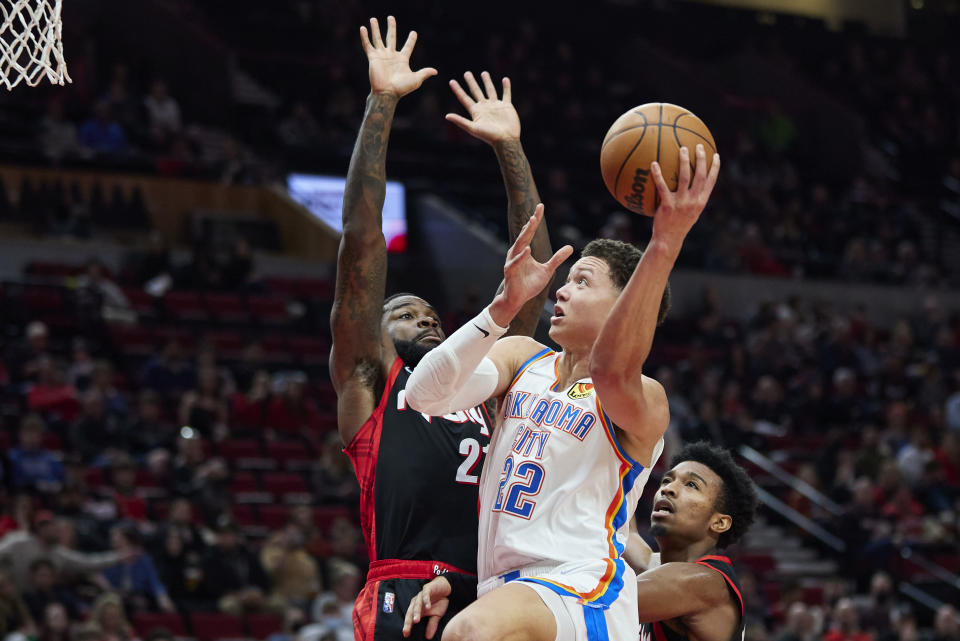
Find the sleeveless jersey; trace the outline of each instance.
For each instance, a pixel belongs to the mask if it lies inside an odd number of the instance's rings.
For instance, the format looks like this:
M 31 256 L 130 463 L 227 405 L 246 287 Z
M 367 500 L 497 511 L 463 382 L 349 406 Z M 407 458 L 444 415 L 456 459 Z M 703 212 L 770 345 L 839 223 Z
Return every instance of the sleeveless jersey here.
M 625 564 L 621 557 L 628 534 L 628 526 L 650 471 L 627 454 L 618 442 L 614 426 L 604 413 L 589 377 L 566 388 L 558 388 L 557 365 L 559 354 L 547 348 L 529 358 L 515 375 L 500 407 L 500 425 L 493 439 L 481 480 L 478 574 L 479 583 L 499 577 L 508 580 L 522 569 L 534 566 L 551 567 L 580 562 L 596 579 L 596 588 L 586 592 L 550 580 L 552 590 L 580 598 L 601 608 L 615 601 L 625 578 Z M 654 463 L 662 451 L 662 439 L 653 456 Z
M 736 573 L 730 560 L 727 556 L 711 555 L 699 558 L 695 563 L 711 568 L 722 575 L 735 605 L 739 608 L 740 616 L 740 622 L 731 635 L 730 641 L 742 641 L 745 637 L 744 611 L 742 598 Z M 640 641 L 689 641 L 689 637 L 685 634 L 676 631 L 660 622 L 641 623 L 641 630 Z
M 403 394 L 410 372 L 398 357 L 393 364 L 377 407 L 345 450 L 352 462 L 361 488 L 361 522 L 370 562 L 387 559 L 440 561 L 470 574 L 476 572 L 478 481 L 489 440 L 491 422 L 483 406 L 441 417 L 426 416 L 408 407 Z

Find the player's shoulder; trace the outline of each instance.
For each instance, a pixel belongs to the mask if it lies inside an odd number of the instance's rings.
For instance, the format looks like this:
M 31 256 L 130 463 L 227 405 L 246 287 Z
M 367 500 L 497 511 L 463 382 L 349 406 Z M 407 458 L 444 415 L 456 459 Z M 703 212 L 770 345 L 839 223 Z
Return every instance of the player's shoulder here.
M 502 355 L 507 356 L 514 362 L 519 363 L 523 362 L 532 357 L 552 350 L 529 336 L 518 335 L 503 337 L 496 342 L 495 349 Z
M 716 568 L 701 561 L 694 562 L 674 562 L 666 564 L 660 567 L 671 566 L 673 576 L 682 584 L 685 592 L 696 597 L 705 603 L 716 605 L 729 601 L 729 596 L 726 579 Z

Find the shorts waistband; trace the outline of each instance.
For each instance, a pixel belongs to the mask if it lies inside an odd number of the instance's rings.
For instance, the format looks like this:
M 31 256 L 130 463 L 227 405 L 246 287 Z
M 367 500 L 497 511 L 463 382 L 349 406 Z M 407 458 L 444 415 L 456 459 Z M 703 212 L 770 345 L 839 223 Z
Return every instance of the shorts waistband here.
M 549 573 L 556 569 L 561 564 L 550 564 L 552 565 L 529 566 L 499 575 L 491 577 L 481 582 L 478 587 L 478 596 L 486 593 L 495 588 L 503 585 L 517 579 L 532 576 L 536 576 Z
M 368 581 L 381 580 L 394 578 L 405 579 L 430 579 L 448 572 L 453 572 L 473 576 L 473 574 L 446 563 L 438 561 L 420 560 L 384 559 L 370 562 L 367 578 Z

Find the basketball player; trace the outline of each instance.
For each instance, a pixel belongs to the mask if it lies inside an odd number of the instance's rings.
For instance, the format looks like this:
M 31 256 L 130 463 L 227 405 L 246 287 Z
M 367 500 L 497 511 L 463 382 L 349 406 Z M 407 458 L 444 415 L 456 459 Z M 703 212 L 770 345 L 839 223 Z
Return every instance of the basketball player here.
M 361 42 L 368 59 L 371 91 L 347 176 L 343 208 L 343 234 L 339 252 L 335 295 L 331 319 L 333 342 L 330 359 L 331 377 L 338 396 L 338 429 L 361 485 L 361 520 L 370 561 L 368 580 L 357 600 L 354 612 L 355 638 L 361 640 L 399 638 L 406 606 L 427 580 L 447 571 L 475 585 L 478 479 L 492 425 L 480 401 L 460 411 L 432 417 L 410 409 L 404 402 L 404 387 L 410 370 L 422 356 L 444 339 L 437 312 L 429 303 L 412 294 L 398 294 L 384 300 L 387 256 L 380 218 L 385 195 L 385 154 L 396 102 L 437 72 L 430 67 L 413 72 L 408 63 L 417 37 L 412 31 L 403 47 L 397 50 L 395 19 L 389 16 L 385 42 L 374 18 L 369 31 L 361 26 Z M 504 80 L 504 99 L 499 99 L 488 74 L 484 74 L 485 96 L 471 73 L 464 76 L 473 97 L 466 104 L 471 118 L 449 118 L 495 148 L 507 186 L 511 229 L 518 233 L 538 197 L 519 139 L 520 121 L 510 102 L 509 81 Z M 532 333 L 547 293 L 545 289 L 522 313 L 516 330 Z M 551 252 L 545 229 L 533 243 L 536 255 L 549 257 Z M 462 102 L 468 97 L 455 81 L 451 85 Z
M 674 457 L 655 497 L 650 531 L 657 541 L 660 559 L 653 562 L 658 566 L 637 576 L 637 599 L 642 641 L 735 641 L 744 635 L 742 598 L 736 575 L 729 558 L 716 553 L 743 536 L 753 522 L 757 499 L 753 484 L 744 470 L 735 463 L 727 450 L 704 442 L 686 446 Z M 425 616 L 434 617 L 445 611 L 451 586 L 441 577 L 429 583 L 413 601 L 407 615 L 408 626 Z M 645 565 L 650 562 L 651 549 L 642 542 L 641 562 Z
M 549 283 L 555 269 L 573 250 L 565 246 L 544 264 L 532 258 L 526 245 L 542 221 L 543 205 L 539 205 L 507 255 L 503 289 L 486 309 L 424 357 L 407 383 L 406 400 L 411 407 L 433 415 L 465 408 L 491 396 L 501 399 L 500 425 L 493 437 L 481 483 L 478 561 L 479 599 L 453 618 L 446 630 L 446 641 L 636 639 L 638 634 L 635 575 L 622 558 L 628 527 L 649 472 L 661 452 L 670 412 L 662 385 L 641 373 L 657 326 L 665 316 L 667 279 L 686 236 L 704 208 L 717 179 L 720 156 L 715 155 L 708 175 L 704 148 L 698 144 L 692 185 L 689 150 L 680 149 L 678 190 L 670 192 L 657 162 L 651 168 L 661 202 L 654 217 L 652 237 L 645 252 L 620 241 L 596 240 L 586 246 L 559 291 L 549 335 L 563 350 L 556 353 L 528 337 L 512 337 L 499 341 L 522 304 Z

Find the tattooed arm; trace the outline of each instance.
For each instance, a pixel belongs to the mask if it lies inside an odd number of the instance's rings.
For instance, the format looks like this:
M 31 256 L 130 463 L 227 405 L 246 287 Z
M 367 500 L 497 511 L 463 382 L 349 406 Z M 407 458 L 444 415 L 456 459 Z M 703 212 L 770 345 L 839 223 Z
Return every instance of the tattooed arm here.
M 450 81 L 450 87 L 471 116 L 469 120 L 457 114 L 448 114 L 447 119 L 493 147 L 501 169 L 508 198 L 508 226 L 511 246 L 532 215 L 540 199 L 531 170 L 520 141 L 520 119 L 511 101 L 511 86 L 509 78 L 503 78 L 503 96 L 499 98 L 488 71 L 481 74 L 485 94 L 470 71 L 463 75 L 470 92 L 469 96 L 455 79 Z M 533 335 L 549 290 L 549 284 L 536 296 L 527 302 L 511 323 L 508 335 Z M 541 223 L 530 245 L 533 258 L 542 263 L 549 261 L 553 254 L 546 225 Z
M 402 50 L 396 50 L 396 24 L 392 15 L 388 20 L 386 43 L 382 42 L 380 29 L 376 19 L 370 20 L 371 32 L 361 26 L 361 42 L 368 59 L 371 89 L 364 116 L 348 169 L 342 212 L 343 230 L 338 256 L 335 292 L 331 316 L 333 343 L 330 355 L 330 373 L 338 398 L 338 427 L 343 444 L 349 444 L 374 409 L 378 382 L 383 380 L 395 356 L 392 344 L 382 341 L 381 320 L 386 278 L 387 255 L 382 229 L 382 209 L 385 197 L 385 156 L 394 111 L 399 98 L 416 89 L 427 78 L 437 73 L 431 67 L 412 72 L 408 61 L 416 41 L 416 32 L 411 32 Z

